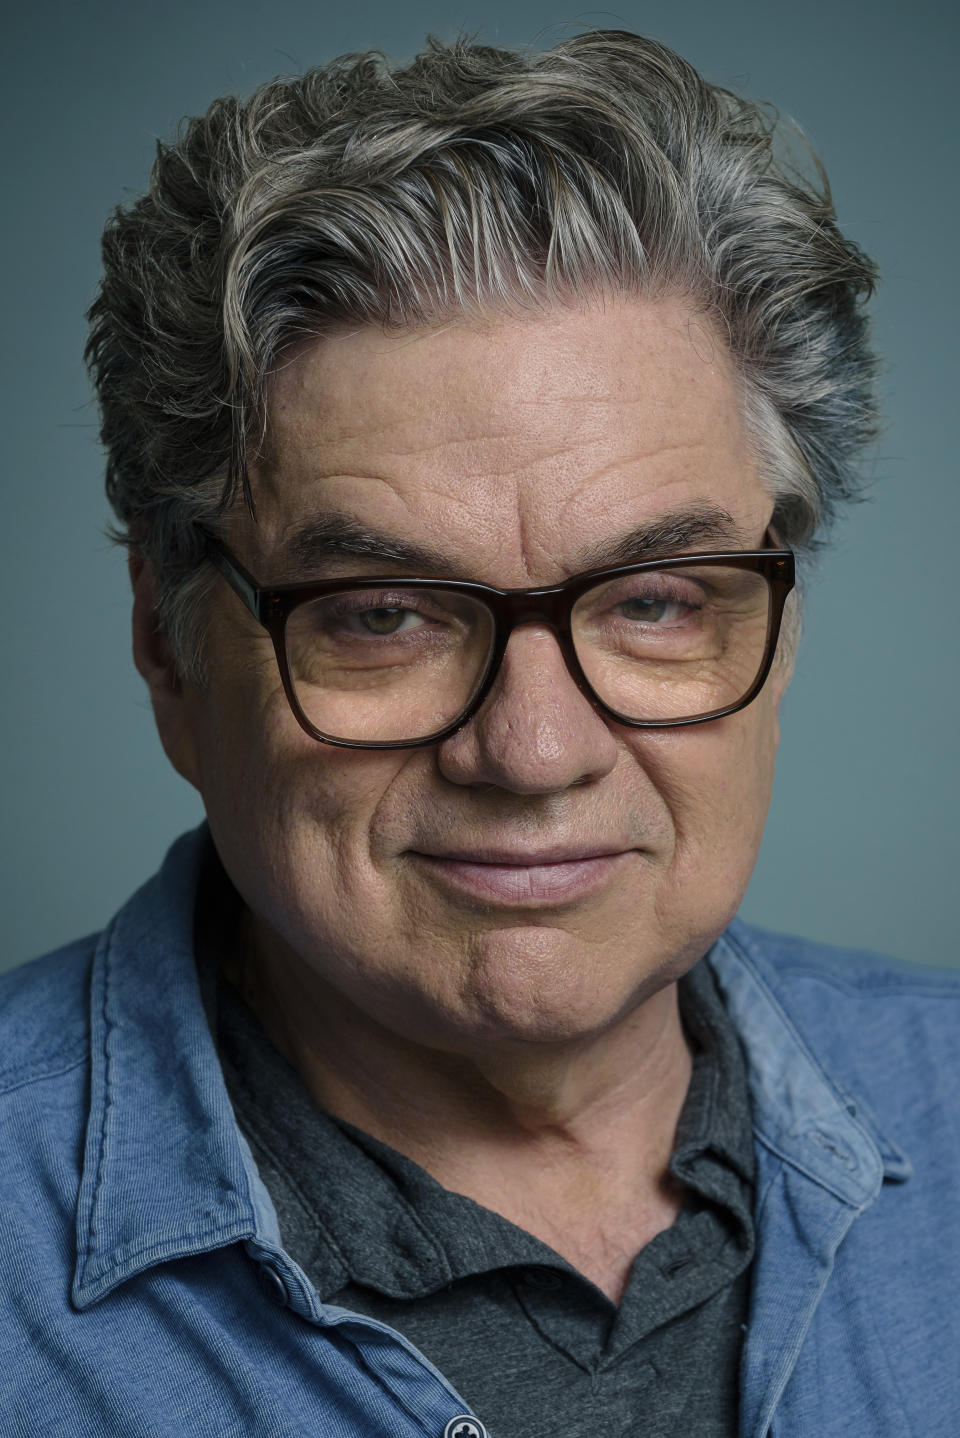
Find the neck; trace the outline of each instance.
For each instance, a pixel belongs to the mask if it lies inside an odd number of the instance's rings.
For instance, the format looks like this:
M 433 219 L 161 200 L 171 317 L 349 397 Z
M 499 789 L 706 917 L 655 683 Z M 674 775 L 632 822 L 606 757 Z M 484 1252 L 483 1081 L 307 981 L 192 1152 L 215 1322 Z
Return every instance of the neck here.
M 249 924 L 243 962 L 229 973 L 270 1037 L 300 1075 L 317 1104 L 407 1155 L 447 1188 L 466 1195 L 543 1238 L 612 1295 L 619 1295 L 635 1251 L 676 1217 L 684 1194 L 667 1171 L 677 1124 L 689 1084 L 692 1060 L 679 1017 L 676 982 L 666 984 L 604 1031 L 572 1041 L 469 1046 L 457 1052 L 432 1048 L 384 1028 L 354 1005 L 283 944 Z M 611 1259 L 608 1251 L 614 1234 L 619 1257 Z

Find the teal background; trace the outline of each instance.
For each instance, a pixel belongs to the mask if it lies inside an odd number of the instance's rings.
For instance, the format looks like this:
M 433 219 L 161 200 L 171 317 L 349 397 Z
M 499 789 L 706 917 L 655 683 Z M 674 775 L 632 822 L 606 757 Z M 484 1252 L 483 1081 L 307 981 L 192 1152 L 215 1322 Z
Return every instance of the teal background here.
M 873 499 L 850 513 L 809 587 L 805 640 L 784 713 L 780 766 L 764 849 L 742 912 L 750 920 L 825 941 L 870 947 L 914 960 L 959 966 L 955 881 L 958 783 L 957 542 L 957 173 L 956 64 L 960 10 L 952 3 L 902 3 L 663 0 L 608 10 L 569 10 L 538 1 L 310 4 L 306 0 L 55 4 L 7 10 L 4 28 L 3 384 L 2 733 L 4 968 L 101 925 L 158 863 L 170 839 L 202 816 L 198 797 L 170 769 L 159 747 L 144 689 L 129 657 L 129 606 L 124 559 L 101 535 L 108 518 L 94 411 L 81 362 L 85 309 L 95 290 L 100 232 L 110 206 L 143 188 L 156 139 L 222 92 L 247 91 L 263 79 L 371 46 L 408 58 L 430 30 L 447 39 L 464 27 L 489 43 L 550 45 L 571 30 L 614 25 L 664 39 L 715 81 L 772 101 L 800 123 L 827 163 L 842 224 L 881 264 L 884 280 L 875 311 L 878 344 L 884 355 L 887 428 L 871 465 Z

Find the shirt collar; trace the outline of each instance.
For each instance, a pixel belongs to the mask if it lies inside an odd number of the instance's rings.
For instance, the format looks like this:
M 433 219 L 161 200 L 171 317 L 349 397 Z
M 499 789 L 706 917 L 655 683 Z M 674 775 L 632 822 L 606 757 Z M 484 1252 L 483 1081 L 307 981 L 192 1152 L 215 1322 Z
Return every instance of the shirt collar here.
M 707 957 L 745 1052 L 755 1133 L 764 1144 L 805 1175 L 860 1211 L 876 1198 L 883 1179 L 902 1180 L 910 1176 L 913 1166 L 900 1148 L 881 1132 L 863 1096 L 845 1090 L 829 1071 L 829 1061 L 809 1049 L 776 994 L 778 975 L 744 925 L 734 921 L 712 948 Z
M 685 1032 L 694 1052 L 689 1092 L 678 1125 L 671 1169 L 678 1178 L 685 1179 L 688 1172 L 704 1154 L 712 1154 L 735 1171 L 744 1184 L 753 1185 L 756 1167 L 753 1147 L 750 1103 L 744 1056 L 737 1033 L 726 1011 L 712 970 L 708 962 L 703 960 L 682 976 L 678 984 L 679 1007 Z M 723 1193 L 714 1195 L 722 1201 Z
M 280 1240 L 271 1230 L 272 1205 L 259 1188 L 253 1163 L 237 1129 L 203 1011 L 193 956 L 193 913 L 197 876 L 211 840 L 205 825 L 176 841 L 158 874 L 134 895 L 100 937 L 91 973 L 91 1073 L 90 1104 L 77 1213 L 77 1255 L 72 1293 L 75 1306 L 85 1309 L 133 1275 L 163 1261 L 206 1251 L 254 1236 Z

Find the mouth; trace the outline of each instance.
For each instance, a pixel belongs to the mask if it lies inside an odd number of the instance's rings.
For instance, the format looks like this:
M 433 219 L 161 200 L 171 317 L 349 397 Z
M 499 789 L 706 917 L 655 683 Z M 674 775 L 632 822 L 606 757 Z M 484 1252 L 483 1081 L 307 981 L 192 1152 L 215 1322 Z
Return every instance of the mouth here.
M 584 847 L 574 849 L 558 847 L 520 853 L 484 848 L 436 854 L 415 851 L 415 855 L 436 882 L 474 898 L 507 905 L 554 904 L 579 900 L 592 896 L 621 874 L 635 856 L 634 850 Z

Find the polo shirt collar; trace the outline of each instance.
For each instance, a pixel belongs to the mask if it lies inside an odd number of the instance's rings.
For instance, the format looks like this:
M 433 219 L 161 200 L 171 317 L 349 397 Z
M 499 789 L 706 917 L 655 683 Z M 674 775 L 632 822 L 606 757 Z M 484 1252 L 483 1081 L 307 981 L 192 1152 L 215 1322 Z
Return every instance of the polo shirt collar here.
M 684 1028 L 694 1047 L 690 1091 L 696 1101 L 685 1103 L 679 1122 L 670 1166 L 675 1176 L 685 1181 L 694 1164 L 706 1153 L 721 1160 L 721 1164 L 733 1170 L 744 1184 L 753 1185 L 756 1167 L 752 1140 L 749 1092 L 745 1082 L 743 1049 L 725 1008 L 713 971 L 706 958 L 689 970 L 678 983 L 679 1005 Z M 728 1185 L 710 1195 L 720 1201 L 729 1200 Z M 701 1164 L 700 1183 L 704 1180 Z

